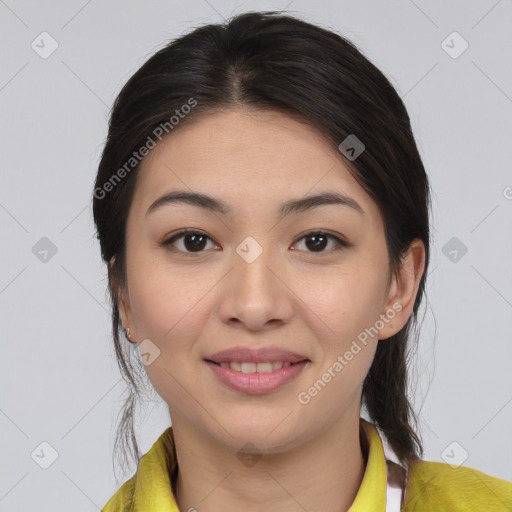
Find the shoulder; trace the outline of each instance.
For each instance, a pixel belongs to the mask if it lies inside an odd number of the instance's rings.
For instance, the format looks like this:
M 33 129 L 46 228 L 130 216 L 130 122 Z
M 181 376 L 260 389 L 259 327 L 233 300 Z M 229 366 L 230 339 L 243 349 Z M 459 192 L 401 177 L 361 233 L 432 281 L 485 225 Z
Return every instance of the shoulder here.
M 160 436 L 148 451 L 144 453 L 138 462 L 135 474 L 120 487 L 101 510 L 101 512 L 122 512 L 154 510 L 153 504 L 160 500 L 173 506 L 172 488 L 169 480 L 168 467 L 168 456 L 173 469 L 176 465 L 176 455 L 174 449 L 174 440 L 172 427 L 168 427 Z M 175 510 L 168 507 L 165 510 Z
M 101 512 L 127 512 L 132 509 L 134 492 L 135 490 L 135 482 L 136 476 L 133 476 L 121 486 L 117 492 L 115 493 L 101 510 Z
M 466 466 L 453 467 L 446 463 L 423 461 L 413 461 L 411 465 L 404 508 L 404 512 L 422 511 L 451 512 L 465 511 L 472 512 L 510 512 L 512 508 L 512 483 Z

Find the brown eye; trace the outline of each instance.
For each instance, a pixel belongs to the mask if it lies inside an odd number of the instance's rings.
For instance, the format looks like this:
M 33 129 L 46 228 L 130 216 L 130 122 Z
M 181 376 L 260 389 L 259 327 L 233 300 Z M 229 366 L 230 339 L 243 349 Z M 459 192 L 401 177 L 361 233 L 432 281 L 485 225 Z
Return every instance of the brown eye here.
M 336 236 L 325 232 L 320 231 L 318 232 L 310 232 L 298 240 L 308 240 L 305 242 L 306 250 L 309 252 L 317 253 L 330 252 L 324 250 L 328 246 L 329 240 L 334 240 L 334 250 L 350 246 L 347 242 Z
M 173 250 L 187 254 L 204 252 L 204 250 L 208 240 L 212 239 L 201 232 L 188 230 L 190 231 L 182 231 L 163 242 L 162 245 L 167 247 L 169 246 L 173 246 Z
M 208 241 L 214 242 L 210 237 L 198 231 L 188 230 L 184 230 L 165 240 L 161 245 L 166 247 L 170 250 L 188 255 L 199 254 L 205 251 Z M 349 243 L 339 237 L 329 233 L 321 231 L 307 233 L 298 240 L 306 240 L 305 245 L 306 249 L 301 249 L 307 252 L 321 254 L 331 252 L 330 250 L 326 250 L 331 240 L 335 243 L 331 250 L 337 250 L 344 247 L 350 247 Z

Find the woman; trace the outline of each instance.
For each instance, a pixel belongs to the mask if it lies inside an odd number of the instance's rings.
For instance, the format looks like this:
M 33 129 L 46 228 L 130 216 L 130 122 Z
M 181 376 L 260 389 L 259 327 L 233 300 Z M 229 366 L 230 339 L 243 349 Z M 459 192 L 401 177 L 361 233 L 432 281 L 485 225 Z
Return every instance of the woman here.
M 512 484 L 471 468 L 424 461 L 421 441 L 412 425 L 417 421 L 408 399 L 406 354 L 410 336 L 424 292 L 429 258 L 429 186 L 404 105 L 389 81 L 346 38 L 281 13 L 244 13 L 221 25 L 204 26 L 174 41 L 150 58 L 129 80 L 115 102 L 94 191 L 94 215 L 103 258 L 108 265 L 113 312 L 113 335 L 120 368 L 132 389 L 120 427 L 120 439 L 127 441 L 139 462 L 136 474 L 109 500 L 103 511 L 186 511 L 277 510 L 370 511 L 511 510 Z M 132 347 L 139 351 L 143 370 L 169 408 L 172 424 L 141 459 L 133 432 L 132 413 L 139 387 Z M 385 453 L 379 430 L 391 449 Z M 363 405 L 371 421 L 360 418 Z

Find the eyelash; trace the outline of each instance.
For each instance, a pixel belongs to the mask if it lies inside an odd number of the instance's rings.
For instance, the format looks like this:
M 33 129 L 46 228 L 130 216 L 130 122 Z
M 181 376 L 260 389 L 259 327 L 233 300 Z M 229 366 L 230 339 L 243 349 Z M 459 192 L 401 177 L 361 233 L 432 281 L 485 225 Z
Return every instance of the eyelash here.
M 201 235 L 212 241 L 214 241 L 211 238 L 200 231 L 189 229 L 183 229 L 169 238 L 165 239 L 160 245 L 173 252 L 179 252 L 187 256 L 191 256 L 193 257 L 204 253 L 204 250 L 193 252 L 182 251 L 175 248 L 171 248 L 172 244 L 179 239 L 192 234 Z M 314 235 L 322 235 L 334 240 L 338 246 L 334 248 L 334 251 L 350 247 L 352 244 L 341 238 L 335 235 L 325 231 L 317 231 L 313 230 L 305 234 L 298 239 L 297 242 Z M 333 250 L 329 251 L 321 251 L 316 253 L 313 251 L 306 251 L 312 254 L 317 254 L 321 255 L 333 252 Z

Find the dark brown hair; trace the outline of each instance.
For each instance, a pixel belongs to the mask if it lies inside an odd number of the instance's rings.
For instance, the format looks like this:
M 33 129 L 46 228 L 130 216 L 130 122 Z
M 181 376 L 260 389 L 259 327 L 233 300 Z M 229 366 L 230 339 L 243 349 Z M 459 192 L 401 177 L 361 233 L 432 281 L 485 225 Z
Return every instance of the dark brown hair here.
M 331 31 L 279 12 L 248 12 L 234 17 L 225 23 L 202 26 L 171 42 L 148 59 L 125 84 L 115 101 L 111 114 L 108 135 L 102 155 L 95 184 L 93 211 L 103 260 L 108 263 L 115 255 L 115 263 L 109 269 L 113 335 L 118 364 L 130 390 L 118 428 L 116 444 L 122 443 L 125 457 L 127 448 L 138 463 L 140 454 L 133 426 L 133 414 L 139 392 L 139 365 L 131 363 L 131 350 L 120 336 L 120 319 L 116 295 L 126 282 L 125 253 L 126 222 L 140 165 L 139 148 L 155 143 L 164 126 L 166 135 L 204 112 L 239 106 L 279 111 L 308 123 L 320 132 L 344 160 L 358 182 L 376 202 L 383 217 L 391 275 L 399 269 L 402 257 L 414 239 L 421 239 L 426 249 L 425 270 L 421 279 L 412 314 L 405 326 L 388 340 L 379 343 L 373 363 L 363 384 L 362 401 L 372 422 L 378 426 L 401 461 L 406 463 L 423 455 L 422 443 L 413 425 L 418 421 L 408 398 L 408 348 L 411 326 L 417 323 L 418 310 L 424 294 L 429 257 L 429 221 L 430 193 L 428 179 L 417 148 L 405 106 L 388 79 L 347 39 Z M 351 133 L 364 143 L 366 149 L 353 161 L 337 149 Z

